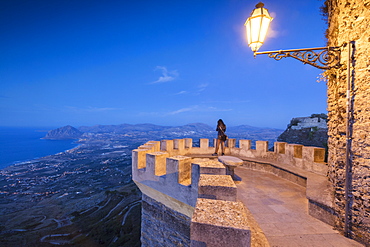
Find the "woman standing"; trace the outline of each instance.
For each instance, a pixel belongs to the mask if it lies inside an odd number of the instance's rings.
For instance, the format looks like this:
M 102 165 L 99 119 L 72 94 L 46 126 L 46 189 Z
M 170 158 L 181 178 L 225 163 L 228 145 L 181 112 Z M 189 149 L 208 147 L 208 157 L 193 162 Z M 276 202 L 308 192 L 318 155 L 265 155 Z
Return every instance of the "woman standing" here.
M 216 131 L 218 131 L 218 135 L 215 149 L 215 153 L 211 155 L 216 156 L 218 155 L 218 150 L 221 143 L 221 147 L 222 155 L 224 155 L 224 142 L 226 141 L 227 137 L 227 135 L 225 133 L 226 129 L 226 125 L 224 123 L 222 119 L 219 119 L 217 123 Z

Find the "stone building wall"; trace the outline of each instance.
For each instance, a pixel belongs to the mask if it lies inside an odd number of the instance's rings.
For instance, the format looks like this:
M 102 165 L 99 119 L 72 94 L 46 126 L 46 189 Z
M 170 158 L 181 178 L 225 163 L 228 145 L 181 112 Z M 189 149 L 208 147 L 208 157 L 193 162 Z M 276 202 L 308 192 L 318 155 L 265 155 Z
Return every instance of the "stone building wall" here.
M 349 206 L 349 217 L 350 221 L 349 236 L 363 243 L 370 243 L 370 103 L 370 27 L 370 0 L 325 0 L 323 11 L 327 13 L 328 21 L 327 37 L 329 46 L 340 46 L 349 41 L 355 41 L 355 48 L 353 52 L 352 70 L 350 75 L 351 81 L 350 87 L 351 91 L 350 96 L 353 112 L 350 116 L 350 140 L 352 163 L 352 172 L 351 177 L 352 195 Z M 328 79 L 328 133 L 329 137 L 328 144 L 329 152 L 328 159 L 329 171 L 328 175 L 334 187 L 335 195 L 335 209 L 339 217 L 336 223 L 337 229 L 344 232 L 345 212 L 345 173 L 346 151 L 346 127 L 347 77 L 348 45 L 342 49 L 341 60 L 342 66 L 338 69 L 331 69 L 326 72 Z
M 290 128 L 298 130 L 304 128 L 311 128 L 313 127 L 322 128 L 326 129 L 327 127 L 326 120 L 318 117 L 299 117 L 297 118 L 293 118 L 291 121 Z

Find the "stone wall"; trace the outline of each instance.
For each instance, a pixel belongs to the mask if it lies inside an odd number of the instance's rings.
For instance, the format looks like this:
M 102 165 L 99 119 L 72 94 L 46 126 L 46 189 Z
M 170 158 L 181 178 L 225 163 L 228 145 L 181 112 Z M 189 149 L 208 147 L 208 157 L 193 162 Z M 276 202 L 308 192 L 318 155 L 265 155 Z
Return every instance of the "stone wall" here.
M 322 119 L 318 117 L 299 117 L 297 118 L 293 118 L 291 121 L 291 125 L 290 125 L 292 129 L 296 129 L 298 130 L 304 128 L 310 128 L 314 127 L 327 129 L 327 125 L 325 119 Z
M 370 0 L 326 0 L 324 10 L 327 14 L 329 26 L 327 32 L 328 46 L 340 46 L 349 41 L 354 41 L 355 46 L 351 55 L 353 59 L 350 65 L 350 91 L 349 96 L 350 100 L 349 131 L 349 140 L 348 145 L 351 149 L 350 156 L 352 160 L 350 168 L 349 190 L 350 194 L 348 215 L 349 223 L 349 236 L 363 243 L 370 243 L 370 133 L 370 61 L 369 57 L 370 51 Z M 331 69 L 325 72 L 328 78 L 328 133 L 329 137 L 328 144 L 329 152 L 328 156 L 329 176 L 335 190 L 335 209 L 339 216 L 336 226 L 342 232 L 345 228 L 345 206 L 346 202 L 345 193 L 346 136 L 347 110 L 347 77 L 348 45 L 342 48 L 341 60 L 342 66 L 338 69 Z
M 190 246 L 190 217 L 180 213 L 149 197 L 143 194 L 142 201 L 142 223 L 141 240 L 142 246 L 158 247 L 167 246 Z

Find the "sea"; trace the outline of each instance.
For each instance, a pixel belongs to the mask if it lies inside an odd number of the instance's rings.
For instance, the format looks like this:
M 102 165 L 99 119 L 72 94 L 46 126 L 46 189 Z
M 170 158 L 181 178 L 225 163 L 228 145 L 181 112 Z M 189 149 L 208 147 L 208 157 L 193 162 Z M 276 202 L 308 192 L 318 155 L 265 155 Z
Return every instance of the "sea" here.
M 2 169 L 13 164 L 24 162 L 61 152 L 71 149 L 79 145 L 73 142 L 76 140 L 49 140 L 41 139 L 46 135 L 47 131 L 56 128 L 38 127 L 0 127 L 0 169 Z

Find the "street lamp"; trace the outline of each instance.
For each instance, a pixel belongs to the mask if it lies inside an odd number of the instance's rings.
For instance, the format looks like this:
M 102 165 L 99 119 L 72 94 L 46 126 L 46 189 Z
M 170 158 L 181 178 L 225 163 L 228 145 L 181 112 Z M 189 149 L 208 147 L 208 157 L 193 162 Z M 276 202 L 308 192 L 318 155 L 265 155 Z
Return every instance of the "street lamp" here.
M 269 15 L 268 10 L 264 8 L 264 4 L 261 2 L 256 5 L 256 8 L 252 11 L 251 15 L 247 20 L 245 23 L 247 35 L 248 44 L 251 48 L 253 52 L 257 52 L 258 50 L 262 45 L 266 36 L 269 26 L 269 25 L 273 18 Z
M 330 69 L 334 68 L 338 69 L 342 66 L 340 57 L 343 50 L 346 46 L 348 51 L 347 64 L 347 107 L 346 112 L 347 116 L 346 129 L 346 167 L 345 172 L 346 176 L 345 187 L 345 217 L 344 232 L 347 237 L 350 237 L 350 206 L 352 194 L 351 176 L 352 168 L 352 156 L 351 152 L 353 119 L 353 103 L 354 95 L 352 95 L 351 89 L 354 85 L 354 79 L 351 70 L 351 66 L 354 66 L 353 61 L 353 57 L 355 49 L 355 41 L 350 41 L 338 47 L 324 47 L 300 49 L 284 50 L 257 52 L 263 43 L 268 30 L 269 25 L 272 20 L 268 12 L 264 7 L 264 4 L 260 2 L 252 12 L 245 24 L 247 32 L 248 44 L 254 53 L 254 58 L 257 55 L 267 54 L 271 58 L 278 60 L 287 57 L 291 57 L 297 59 L 305 64 L 309 64 L 320 69 Z
M 281 50 L 273 51 L 257 52 L 264 42 L 264 40 L 268 31 L 269 25 L 273 18 L 269 15 L 268 10 L 264 8 L 264 5 L 261 1 L 252 12 L 250 16 L 245 23 L 247 36 L 248 44 L 254 53 L 254 56 L 263 54 L 267 54 L 270 58 L 274 58 L 276 60 L 280 60 L 286 57 L 291 57 L 301 61 L 305 64 L 309 64 L 320 69 L 338 68 L 341 66 L 340 61 L 341 49 L 347 45 L 345 44 L 340 47 L 327 47 L 309 48 L 301 49 Z

